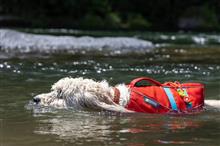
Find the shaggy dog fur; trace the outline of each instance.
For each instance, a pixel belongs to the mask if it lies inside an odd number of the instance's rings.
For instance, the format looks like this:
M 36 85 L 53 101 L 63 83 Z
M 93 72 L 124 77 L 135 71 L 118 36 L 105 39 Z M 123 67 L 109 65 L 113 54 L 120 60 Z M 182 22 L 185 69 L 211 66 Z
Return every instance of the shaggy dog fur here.
M 72 78 L 68 77 L 60 80 L 52 86 L 51 91 L 50 93 L 42 94 L 38 95 L 34 97 L 34 101 L 37 101 L 39 105 L 48 106 L 52 106 L 58 108 L 75 108 L 79 109 L 80 108 L 101 109 L 112 111 L 125 112 L 133 112 L 124 108 L 124 107 L 127 103 L 129 100 L 129 90 L 126 86 L 125 84 L 120 84 L 116 86 L 120 91 L 120 98 L 119 105 L 113 102 L 114 96 L 114 87 L 111 87 L 105 80 L 100 82 L 97 82 L 91 79 L 76 78 Z
M 109 85 L 107 81 L 105 81 L 97 82 L 91 79 L 76 78 L 72 78 L 68 77 L 60 80 L 52 86 L 51 92 L 45 94 L 41 94 L 34 97 L 34 101 L 38 104 L 44 106 L 50 106 L 58 108 L 78 108 L 76 109 L 83 108 L 96 109 L 112 111 L 121 112 L 134 112 L 124 108 L 128 103 L 129 102 L 130 94 L 129 88 L 124 84 L 120 84 L 113 87 Z M 206 105 L 207 105 L 219 108 L 220 104 L 220 100 L 207 100 L 205 101 Z M 120 92 L 119 104 L 117 104 L 113 101 L 114 99 L 115 94 L 114 89 L 116 87 Z

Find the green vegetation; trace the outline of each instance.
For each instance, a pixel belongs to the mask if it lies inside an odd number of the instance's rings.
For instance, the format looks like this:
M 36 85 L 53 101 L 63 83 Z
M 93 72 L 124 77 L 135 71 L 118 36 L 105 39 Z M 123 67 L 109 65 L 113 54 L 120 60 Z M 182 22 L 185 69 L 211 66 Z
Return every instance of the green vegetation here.
M 0 0 L 0 26 L 11 26 L 34 27 L 41 27 L 45 28 L 52 27 L 63 28 L 96 29 L 109 30 L 118 29 L 149 30 L 172 31 L 175 30 L 198 30 L 213 31 L 220 30 L 219 24 L 220 22 L 220 1 L 218 0 L 183 0 L 185 1 L 177 0 L 102 0 Z

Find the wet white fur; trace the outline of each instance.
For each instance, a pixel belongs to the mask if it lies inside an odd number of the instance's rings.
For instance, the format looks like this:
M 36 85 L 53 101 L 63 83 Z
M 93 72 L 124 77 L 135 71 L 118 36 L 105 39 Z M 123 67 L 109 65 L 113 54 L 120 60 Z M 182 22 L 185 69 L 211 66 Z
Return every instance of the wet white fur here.
M 210 106 L 215 108 L 219 108 L 220 110 L 220 100 L 205 100 L 205 105 Z
M 130 92 L 128 87 L 124 84 L 120 84 L 115 86 L 118 90 L 119 88 L 120 94 L 119 105 L 114 103 L 113 101 L 114 97 L 114 87 L 110 86 L 107 81 L 105 81 L 97 82 L 91 79 L 76 78 L 72 78 L 69 77 L 61 79 L 52 86 L 51 92 L 45 94 L 41 94 L 35 97 L 36 99 L 36 97 L 41 99 L 40 105 L 47 106 L 52 106 L 58 108 L 78 108 L 76 109 L 83 108 L 98 109 L 102 110 L 102 109 L 111 111 L 124 112 L 133 112 L 124 108 L 127 104 L 129 102 L 130 96 Z M 220 108 L 220 100 L 205 100 L 205 104 L 216 108 Z
M 53 85 L 50 93 L 42 94 L 41 94 L 36 97 L 41 99 L 41 100 L 39 104 L 45 106 L 52 106 L 58 108 L 67 108 L 71 107 L 79 109 L 80 108 L 101 109 L 112 111 L 125 112 L 132 112 L 128 110 L 123 107 L 128 103 L 129 99 L 129 94 L 130 96 L 129 89 L 124 84 L 120 84 L 116 86 L 120 91 L 120 95 L 121 95 L 119 103 L 119 105 L 113 102 L 114 96 L 114 89 L 105 80 L 100 82 L 97 82 L 91 79 L 76 78 L 72 78 L 68 77 L 60 80 Z

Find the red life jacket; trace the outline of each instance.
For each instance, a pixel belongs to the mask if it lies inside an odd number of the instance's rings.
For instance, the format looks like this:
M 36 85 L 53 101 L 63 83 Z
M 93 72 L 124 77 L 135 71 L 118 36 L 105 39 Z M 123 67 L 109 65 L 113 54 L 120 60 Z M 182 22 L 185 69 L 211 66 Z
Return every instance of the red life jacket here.
M 141 77 L 141 78 L 134 79 L 128 86 L 131 90 L 130 99 L 129 103 L 127 104 L 125 108 L 132 111 L 148 113 L 158 113 L 179 112 L 187 112 L 197 110 L 201 110 L 204 104 L 204 85 L 200 83 L 185 83 L 181 84 L 177 82 L 169 82 L 162 84 L 159 82 L 153 79 L 145 77 Z M 151 83 L 155 85 L 145 86 L 138 86 L 138 83 L 142 81 L 146 81 Z

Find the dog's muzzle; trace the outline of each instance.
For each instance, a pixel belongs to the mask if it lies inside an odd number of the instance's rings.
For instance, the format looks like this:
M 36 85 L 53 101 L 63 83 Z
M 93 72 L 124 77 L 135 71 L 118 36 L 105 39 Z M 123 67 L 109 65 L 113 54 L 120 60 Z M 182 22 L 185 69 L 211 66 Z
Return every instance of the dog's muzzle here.
M 36 96 L 33 98 L 33 102 L 37 104 L 42 100 L 37 96 Z

